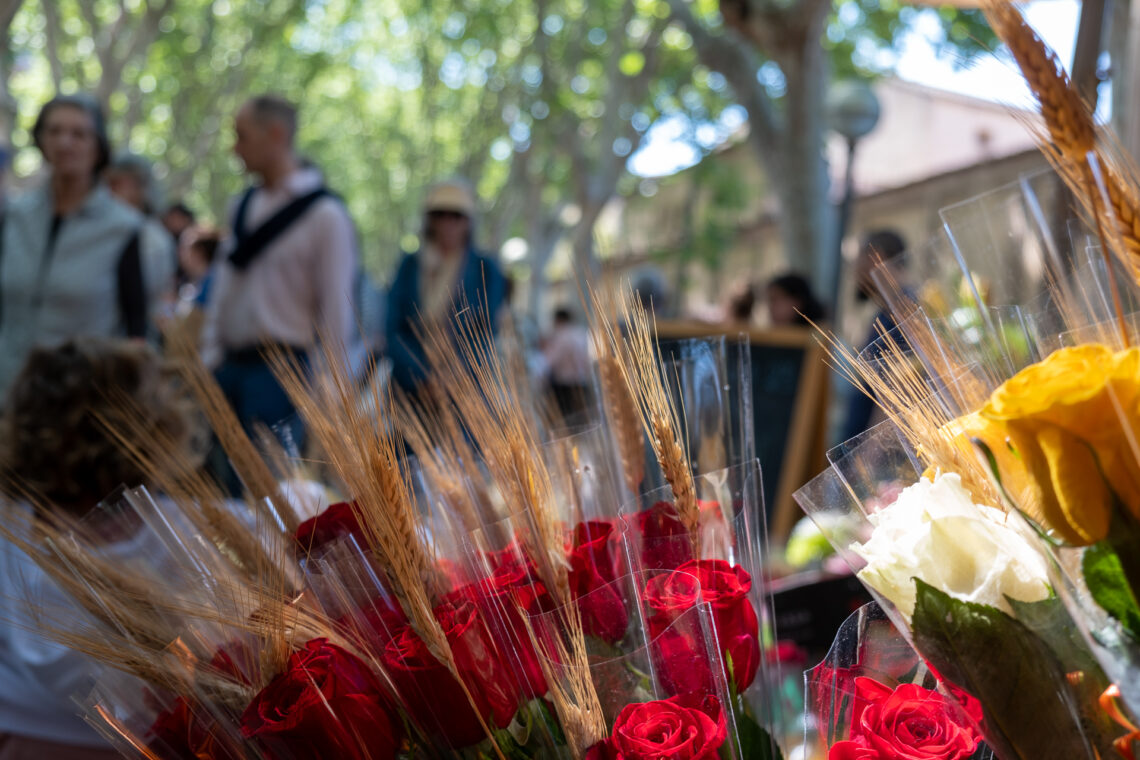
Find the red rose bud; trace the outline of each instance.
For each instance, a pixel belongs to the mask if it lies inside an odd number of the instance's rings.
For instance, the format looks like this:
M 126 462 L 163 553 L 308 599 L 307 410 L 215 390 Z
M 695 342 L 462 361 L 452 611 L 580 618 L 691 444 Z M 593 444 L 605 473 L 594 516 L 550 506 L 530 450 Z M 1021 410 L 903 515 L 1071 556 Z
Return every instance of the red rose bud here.
M 669 694 L 715 694 L 715 683 L 703 632 L 695 619 L 691 630 L 684 626 L 670 626 L 654 637 L 650 644 L 650 654 L 655 667 L 657 679 L 662 689 Z
M 544 674 L 519 607 L 531 615 L 552 609 L 553 602 L 542 583 L 534 578 L 519 562 L 502 565 L 491 577 L 475 585 L 462 588 L 456 594 L 466 594 L 475 601 L 490 633 L 491 639 L 499 645 L 500 651 L 510 662 L 521 692 L 526 699 L 542 696 L 547 690 Z
M 904 684 L 892 689 L 870 678 L 858 677 L 855 681 L 856 693 L 853 706 L 851 739 L 833 745 L 829 752 L 829 760 L 965 760 L 973 755 L 981 738 L 962 711 L 938 692 L 913 684 Z
M 661 501 L 635 515 L 633 528 L 638 532 L 641 564 L 642 569 L 675 569 L 692 558 L 692 548 L 687 528 L 680 520 L 672 503 Z
M 399 604 L 392 597 L 376 596 L 369 603 L 358 610 L 352 615 L 345 615 L 337 621 L 356 632 L 367 644 L 372 651 L 383 651 L 387 644 L 407 623 L 407 618 Z
M 578 602 L 584 633 L 614 644 L 624 636 L 628 623 L 628 615 L 622 595 L 612 584 L 617 578 L 617 567 L 612 550 L 613 524 L 605 521 L 592 521 L 578 524 L 574 531 L 568 559 L 570 564 L 569 577 L 570 591 Z
M 286 760 L 296 757 L 334 757 L 355 760 L 394 758 L 402 743 L 402 723 L 391 718 L 386 707 L 386 699 L 375 676 L 363 662 L 324 639 L 313 639 L 289 658 L 285 671 L 274 678 L 253 700 L 240 718 L 243 736 L 255 740 L 271 760 Z
M 458 670 L 472 692 L 484 716 L 490 715 L 493 722 L 500 729 L 509 725 L 519 706 L 521 699 L 513 673 L 507 665 L 478 612 L 477 606 L 468 598 L 446 600 L 433 611 L 447 638 Z
M 727 723 L 719 702 L 715 697 L 707 696 L 686 695 L 652 702 L 631 704 L 623 708 L 616 719 L 610 737 L 604 742 L 591 748 L 586 755 L 587 760 L 716 760 L 719 750 L 727 739 Z
M 758 619 L 748 596 L 752 584 L 750 575 L 740 566 L 733 566 L 723 560 L 697 560 L 684 563 L 673 573 L 655 576 L 647 582 L 646 603 L 659 614 L 651 619 L 651 634 L 664 628 L 701 601 L 710 603 L 718 642 L 725 659 L 726 673 L 730 673 L 736 693 L 743 693 L 754 680 L 761 656 Z
M 461 686 L 446 667 L 433 657 L 423 642 L 410 626 L 406 624 L 388 644 L 383 653 L 382 662 L 411 718 L 432 736 L 440 738 L 455 750 L 477 744 L 485 738 L 485 733 Z
M 331 505 L 318 515 L 305 521 L 298 526 L 295 536 L 296 545 L 302 552 L 314 553 L 319 549 L 339 539 L 354 535 L 363 547 L 365 542 L 364 535 L 359 523 L 354 505 L 347 502 L 342 502 Z
M 148 733 L 148 747 L 161 757 L 176 760 L 238 760 L 242 755 L 240 751 L 232 749 L 222 736 L 212 717 L 206 712 L 194 709 L 184 697 L 178 697 L 169 709 L 159 714 Z

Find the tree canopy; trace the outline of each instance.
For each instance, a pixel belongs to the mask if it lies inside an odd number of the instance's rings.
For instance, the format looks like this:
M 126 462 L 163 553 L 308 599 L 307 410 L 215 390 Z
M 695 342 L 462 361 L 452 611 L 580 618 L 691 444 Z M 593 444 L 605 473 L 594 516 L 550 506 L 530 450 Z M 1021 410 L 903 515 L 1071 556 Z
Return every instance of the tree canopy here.
M 2 31 L 0 100 L 16 105 L 18 117 L 4 126 L 17 150 L 30 147 L 29 129 L 37 108 L 56 90 L 94 92 L 109 110 L 115 144 L 151 158 L 169 194 L 222 222 L 227 202 L 245 182 L 230 150 L 232 113 L 251 92 L 276 91 L 301 104 L 299 146 L 350 204 L 369 268 L 383 277 L 399 251 L 416 248 L 420 199 L 432 180 L 460 174 L 474 182 L 485 211 L 479 235 L 493 249 L 512 237 L 527 241 L 518 272 L 538 289 L 546 266 L 560 245 L 583 273 L 595 265 L 594 225 L 608 200 L 639 189 L 626 164 L 653 124 L 668 116 L 693 126 L 688 135 L 702 152 L 712 146 L 696 137 L 697 127 L 716 124 L 724 109 L 738 103 L 748 110 L 752 139 L 771 148 L 792 139 L 804 96 L 821 91 L 831 73 L 865 75 L 889 67 L 883 56 L 917 12 L 890 0 L 798 0 L 769 8 L 734 0 L 475 0 L 461 5 L 397 0 L 24 0 Z M 750 38 L 748 19 L 796 18 L 792 7 L 815 7 L 814 30 L 786 25 L 787 39 Z M 941 11 L 947 42 L 969 52 L 984 38 L 972 14 Z M 21 176 L 35 169 L 39 156 L 22 149 L 14 169 Z M 790 55 L 786 50 L 814 48 L 830 52 L 816 63 Z M 775 186 L 797 182 L 768 161 L 769 174 Z M 808 189 L 817 204 L 824 198 L 816 181 Z M 794 217 L 793 193 L 780 196 Z

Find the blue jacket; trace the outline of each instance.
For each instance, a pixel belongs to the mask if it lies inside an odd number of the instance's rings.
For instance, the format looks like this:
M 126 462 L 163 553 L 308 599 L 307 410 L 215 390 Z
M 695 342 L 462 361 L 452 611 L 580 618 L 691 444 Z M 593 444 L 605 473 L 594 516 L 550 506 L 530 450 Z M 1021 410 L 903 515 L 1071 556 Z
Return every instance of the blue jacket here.
M 427 375 L 425 350 L 415 335 L 415 327 L 419 320 L 419 254 L 404 256 L 389 290 L 385 323 L 386 351 L 393 364 L 393 379 L 399 387 L 407 391 L 415 391 Z M 506 279 L 496 263 L 473 248 L 469 248 L 453 300 L 462 313 L 453 315 L 454 320 L 462 320 L 472 327 L 487 323 L 493 334 L 497 328 L 497 316 L 506 298 Z

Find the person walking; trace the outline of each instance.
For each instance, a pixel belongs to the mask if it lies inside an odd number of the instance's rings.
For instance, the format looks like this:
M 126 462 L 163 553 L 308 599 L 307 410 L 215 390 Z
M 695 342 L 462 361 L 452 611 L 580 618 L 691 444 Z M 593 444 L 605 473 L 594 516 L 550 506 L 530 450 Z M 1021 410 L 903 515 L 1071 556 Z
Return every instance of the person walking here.
M 298 111 L 292 103 L 276 95 L 259 95 L 245 102 L 236 113 L 234 150 L 256 182 L 234 202 L 230 216 L 230 234 L 221 247 L 204 330 L 203 356 L 243 425 L 250 429 L 259 424 L 278 429 L 279 437 L 288 431 L 297 447 L 303 446 L 303 431 L 292 404 L 268 366 L 265 351 L 277 348 L 291 353 L 303 364 L 310 363 L 319 340 L 349 344 L 354 324 L 353 290 L 357 267 L 355 228 L 343 203 L 326 187 L 319 169 L 304 165 L 295 150 Z
M 385 324 L 386 350 L 392 362 L 392 377 L 399 389 L 417 395 L 428 376 L 425 352 L 417 336 L 419 325 L 439 325 L 450 331 L 454 337 L 472 330 L 456 330 L 455 320 L 464 319 L 476 332 L 485 326 L 493 336 L 497 329 L 500 311 L 506 303 L 507 281 L 497 264 L 474 246 L 475 197 L 463 180 L 448 180 L 437 184 L 428 192 L 424 205 L 423 244 L 420 251 L 403 257 L 389 291 Z
M 32 349 L 55 345 L 77 336 L 144 338 L 148 333 L 149 310 L 159 297 L 160 278 L 147 275 L 146 265 L 151 258 L 144 249 L 144 216 L 113 197 L 100 178 L 111 154 L 103 112 L 94 100 L 80 94 L 53 97 L 41 110 L 31 133 L 48 169 L 47 182 L 10 202 L 4 213 L 0 235 L 0 398 L 4 394 Z

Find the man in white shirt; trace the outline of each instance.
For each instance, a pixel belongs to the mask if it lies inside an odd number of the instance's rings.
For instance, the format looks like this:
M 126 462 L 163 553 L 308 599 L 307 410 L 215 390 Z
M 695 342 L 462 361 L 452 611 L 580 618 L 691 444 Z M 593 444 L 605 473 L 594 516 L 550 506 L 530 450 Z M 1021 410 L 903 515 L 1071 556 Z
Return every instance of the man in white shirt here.
M 297 119 L 296 107 L 278 96 L 262 95 L 251 98 L 236 113 L 234 151 L 258 182 L 234 202 L 230 218 L 231 234 L 223 246 L 205 326 L 203 354 L 244 425 L 286 426 L 300 447 L 301 429 L 293 406 L 271 372 L 262 353 L 269 347 L 284 348 L 307 363 L 319 339 L 348 345 L 353 333 L 353 289 L 357 268 L 355 230 L 343 203 L 325 187 L 320 171 L 303 165 L 294 148 Z

